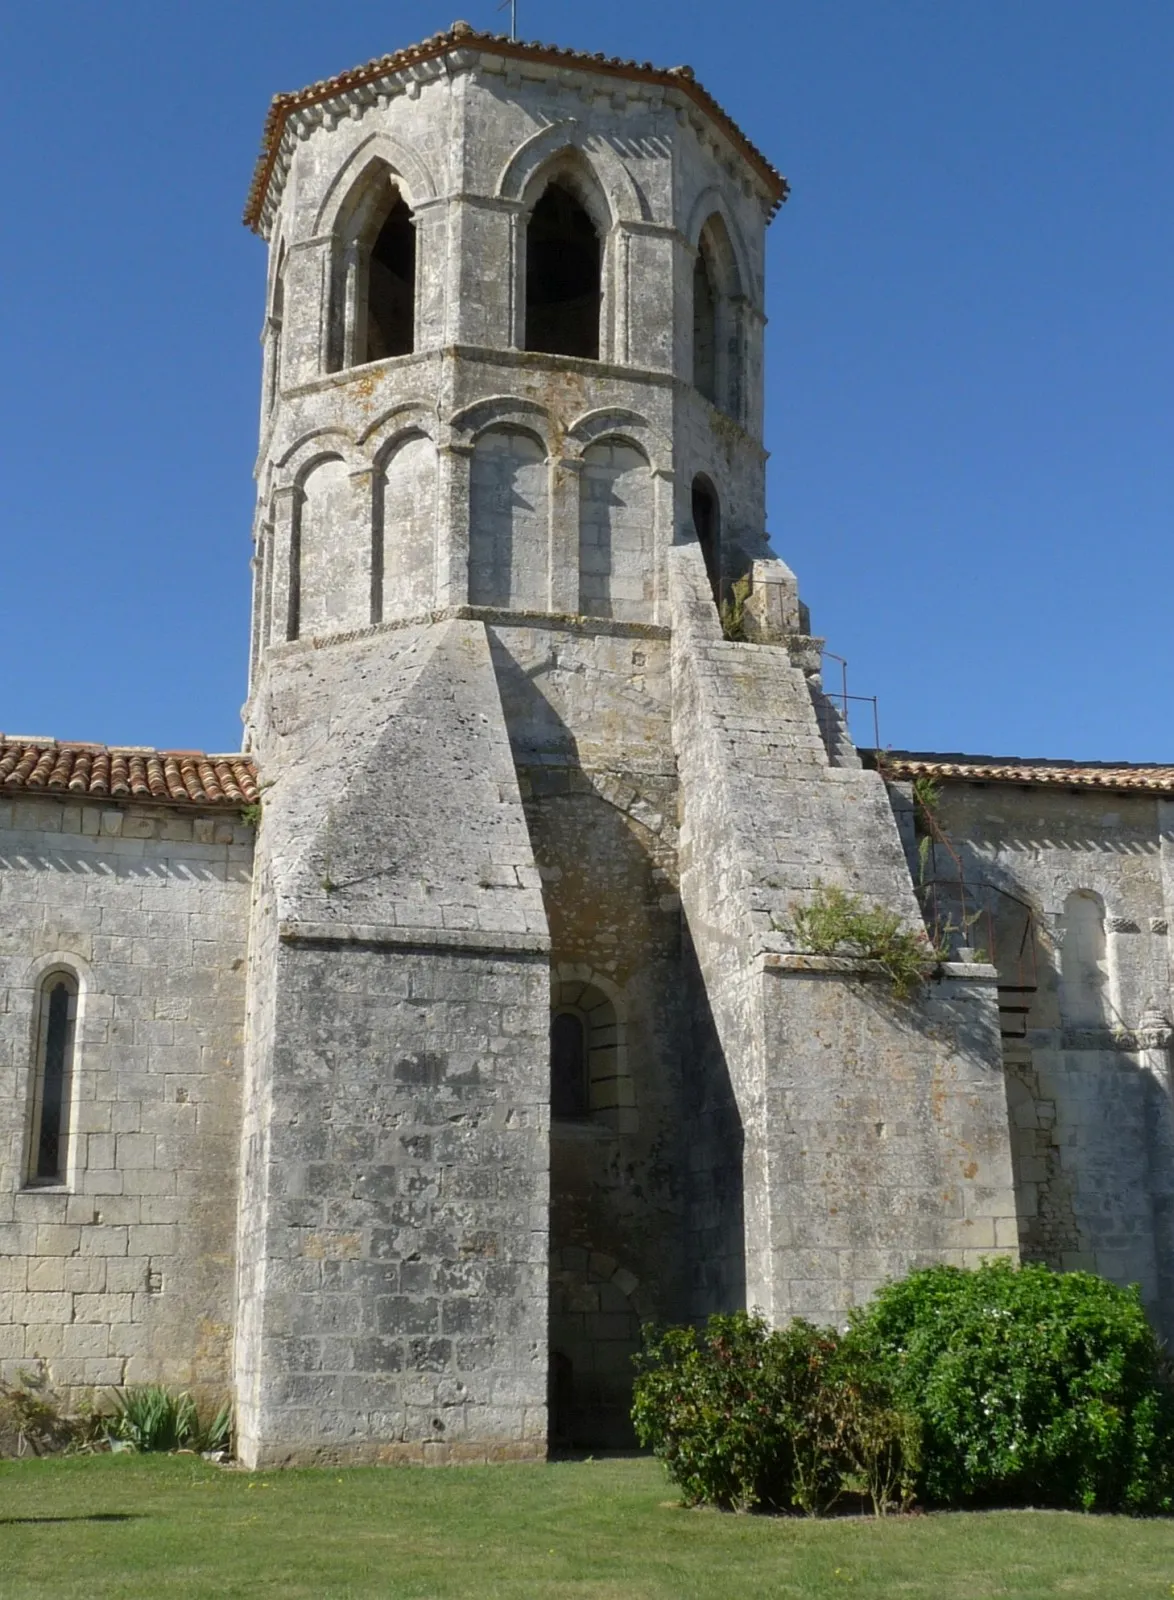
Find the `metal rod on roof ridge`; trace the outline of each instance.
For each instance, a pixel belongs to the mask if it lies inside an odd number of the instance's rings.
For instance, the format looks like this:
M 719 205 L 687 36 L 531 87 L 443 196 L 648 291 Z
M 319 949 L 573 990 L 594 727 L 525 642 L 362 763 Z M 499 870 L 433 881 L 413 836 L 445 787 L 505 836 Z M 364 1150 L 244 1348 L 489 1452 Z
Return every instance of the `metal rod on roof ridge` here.
M 496 9 L 500 12 L 509 6 L 510 14 L 510 39 L 516 41 L 517 37 L 517 0 L 502 0 Z

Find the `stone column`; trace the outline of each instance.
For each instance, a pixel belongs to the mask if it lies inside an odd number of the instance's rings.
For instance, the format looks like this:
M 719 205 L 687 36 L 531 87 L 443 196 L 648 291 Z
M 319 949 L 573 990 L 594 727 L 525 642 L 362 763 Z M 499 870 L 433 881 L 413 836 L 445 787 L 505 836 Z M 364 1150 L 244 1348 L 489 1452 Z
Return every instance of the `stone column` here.
M 283 374 L 287 384 L 296 385 L 312 381 L 327 370 L 331 289 L 330 278 L 330 260 L 332 241 L 329 235 L 299 241 L 290 247 L 286 268 L 283 332 L 284 340 Z
M 277 642 L 297 637 L 298 583 L 298 511 L 302 497 L 300 489 L 292 484 L 276 490 L 273 497 L 272 574 L 271 587 L 271 629 L 276 626 Z
M 549 606 L 554 613 L 576 614 L 580 611 L 579 566 L 580 478 L 585 463 L 578 457 L 553 458 L 550 499 Z
M 374 515 L 374 468 L 367 466 L 349 472 L 350 502 L 354 519 L 351 536 L 356 540 L 355 566 L 366 573 L 368 597 L 367 615 L 364 621 L 373 624 L 382 620 L 382 539 L 377 537 L 381 530 L 376 529 Z
M 438 447 L 438 507 L 440 538 L 437 604 L 440 608 L 468 605 L 469 522 L 470 518 L 470 475 L 473 446 L 465 443 L 449 442 Z
M 653 545 L 655 568 L 655 594 L 652 619 L 655 624 L 662 625 L 669 621 L 668 589 L 666 571 L 666 553 L 675 541 L 675 492 L 676 476 L 672 468 L 652 467 L 654 498 L 654 530 Z
M 342 336 L 342 367 L 347 370 L 360 362 L 367 353 L 360 348 L 365 344 L 366 320 L 363 287 L 364 276 L 361 271 L 361 249 L 357 241 L 352 240 L 346 247 L 344 262 L 345 279 Z

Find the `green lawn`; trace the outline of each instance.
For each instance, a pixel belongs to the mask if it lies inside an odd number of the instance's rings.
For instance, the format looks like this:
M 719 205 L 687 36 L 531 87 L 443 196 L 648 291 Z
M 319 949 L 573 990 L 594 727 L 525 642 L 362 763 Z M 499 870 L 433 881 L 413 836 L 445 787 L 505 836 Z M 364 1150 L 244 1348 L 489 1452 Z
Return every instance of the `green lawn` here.
M 811 1521 L 722 1515 L 681 1509 L 658 1466 L 649 1459 L 484 1468 L 310 1470 L 254 1474 L 218 1469 L 191 1457 L 120 1456 L 0 1463 L 0 1594 L 1 1600 L 181 1596 L 384 1597 L 546 1597 L 588 1600 L 687 1600 L 691 1597 L 923 1597 L 927 1600 L 984 1600 L 992 1596 L 1171 1597 L 1174 1593 L 1174 1523 L 1039 1512 Z

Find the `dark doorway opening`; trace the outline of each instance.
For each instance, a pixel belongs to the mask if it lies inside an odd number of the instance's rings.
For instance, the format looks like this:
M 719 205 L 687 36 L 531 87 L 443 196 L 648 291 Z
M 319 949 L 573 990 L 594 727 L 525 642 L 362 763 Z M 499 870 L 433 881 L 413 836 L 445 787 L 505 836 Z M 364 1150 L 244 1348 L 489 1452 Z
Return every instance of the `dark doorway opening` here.
M 692 514 L 694 526 L 701 548 L 707 574 L 716 604 L 721 604 L 720 512 L 717 494 L 708 478 L 698 474 L 692 484 Z
M 598 360 L 600 347 L 601 242 L 589 215 L 573 194 L 560 184 L 552 182 L 534 208 L 527 228 L 525 349 Z
M 371 361 L 412 353 L 414 346 L 416 240 L 411 211 L 398 195 L 372 246 L 368 274 L 366 350 L 362 360 Z

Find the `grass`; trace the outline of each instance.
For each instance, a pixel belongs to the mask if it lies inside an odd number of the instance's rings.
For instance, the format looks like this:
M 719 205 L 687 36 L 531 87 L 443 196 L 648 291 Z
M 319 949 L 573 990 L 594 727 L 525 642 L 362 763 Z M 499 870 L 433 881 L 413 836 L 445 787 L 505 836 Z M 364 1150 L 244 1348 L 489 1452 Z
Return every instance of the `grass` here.
M 922 1597 L 926 1600 L 986 1600 L 990 1597 L 1165 1597 L 1174 1595 L 1174 1523 L 1024 1511 L 816 1522 L 725 1515 L 680 1509 L 657 1464 L 645 1459 L 487 1468 L 309 1470 L 254 1474 L 216 1469 L 193 1457 L 103 1456 L 0 1464 L 0 1593 L 4 1600 L 102 1600 L 258 1596 L 344 1600 L 371 1596 L 426 1600 L 473 1596 L 480 1600 L 675 1600 L 776 1597 Z

